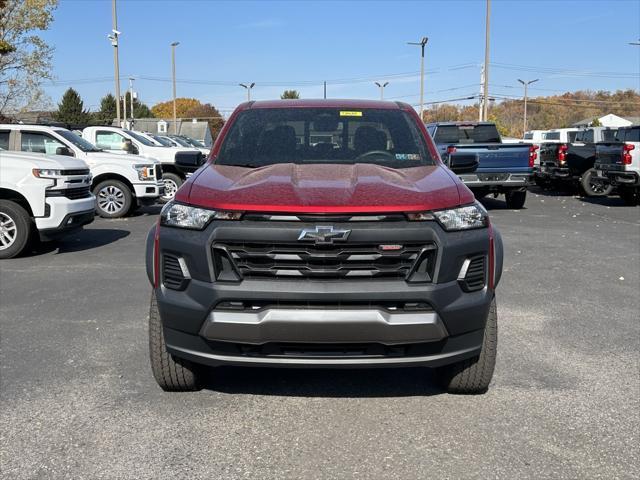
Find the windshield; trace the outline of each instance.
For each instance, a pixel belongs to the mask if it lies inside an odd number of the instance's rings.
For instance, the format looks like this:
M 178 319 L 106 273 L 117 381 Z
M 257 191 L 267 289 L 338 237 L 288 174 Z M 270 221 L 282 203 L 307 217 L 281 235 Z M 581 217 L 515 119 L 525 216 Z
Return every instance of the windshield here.
M 54 131 L 59 135 L 67 140 L 75 146 L 84 152 L 97 152 L 101 151 L 101 150 L 85 139 L 71 131 L 62 129 L 58 129 Z
M 437 128 L 434 141 L 439 144 L 450 144 L 501 143 L 500 136 L 495 125 L 488 124 L 476 125 L 471 124 L 469 125 L 442 125 Z
M 347 164 L 364 163 L 382 165 L 394 168 L 404 168 L 435 164 L 428 152 L 424 140 L 414 120 L 405 112 L 399 110 L 319 108 L 268 108 L 242 111 L 235 121 L 221 148 L 216 164 L 257 167 L 281 163 L 314 164 Z
M 206 148 L 204 144 L 197 140 L 190 137 L 178 137 L 179 138 L 184 142 L 188 143 L 189 144 L 185 146 L 191 146 L 199 148 Z M 177 137 L 176 141 L 178 141 Z
M 187 147 L 191 147 L 192 146 L 188 141 L 181 137 L 173 136 L 172 135 L 171 140 L 181 146 Z
M 149 146 L 159 146 L 155 144 L 150 140 L 141 135 L 129 130 L 122 130 L 126 133 L 144 145 Z
M 174 145 L 171 141 L 163 137 L 154 135 L 150 135 L 151 137 L 162 145 L 166 147 L 173 147 Z

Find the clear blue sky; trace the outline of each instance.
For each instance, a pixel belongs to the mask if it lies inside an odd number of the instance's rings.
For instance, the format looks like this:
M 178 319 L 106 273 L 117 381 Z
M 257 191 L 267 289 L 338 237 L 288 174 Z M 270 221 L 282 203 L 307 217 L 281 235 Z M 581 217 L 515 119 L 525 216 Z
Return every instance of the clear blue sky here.
M 170 42 L 181 41 L 177 49 L 178 96 L 194 97 L 217 106 L 225 114 L 247 95 L 237 82 L 256 82 L 253 99 L 277 98 L 285 88 L 297 89 L 304 98 L 322 97 L 322 80 L 328 80 L 328 97 L 378 98 L 379 92 L 372 82 L 377 79 L 390 81 L 384 96 L 417 104 L 419 89 L 419 48 L 405 44 L 426 35 L 430 38 L 426 52 L 426 102 L 462 98 L 479 92 L 480 66 L 484 57 L 484 27 L 485 1 L 268 1 L 152 1 L 118 0 L 118 28 L 122 33 L 120 45 L 120 67 L 123 89 L 128 83 L 127 76 L 136 76 L 135 89 L 148 105 L 171 98 Z M 541 78 L 530 90 L 533 96 L 585 89 L 597 90 L 640 89 L 640 48 L 627 44 L 640 38 L 640 1 L 508 1 L 492 0 L 491 49 L 490 94 L 521 96 L 518 79 Z M 51 29 L 43 35 L 55 49 L 54 64 L 56 83 L 46 82 L 45 89 L 55 104 L 68 86 L 76 87 L 91 110 L 98 107 L 100 97 L 113 90 L 113 50 L 106 36 L 111 31 L 111 0 L 61 0 Z

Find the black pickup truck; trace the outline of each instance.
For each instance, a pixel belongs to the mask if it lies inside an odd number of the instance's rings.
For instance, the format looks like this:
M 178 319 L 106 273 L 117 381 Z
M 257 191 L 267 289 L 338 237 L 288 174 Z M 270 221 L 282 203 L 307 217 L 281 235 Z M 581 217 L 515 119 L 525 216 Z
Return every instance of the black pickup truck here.
M 591 196 L 606 196 L 611 192 L 612 186 L 604 179 L 595 175 L 594 166 L 596 154 L 596 143 L 601 142 L 614 141 L 617 129 L 605 127 L 590 127 L 578 133 L 572 143 L 543 143 L 540 150 L 540 169 L 536 177 L 539 183 L 550 183 L 560 188 L 573 184 L 579 184 L 586 195 Z
M 627 205 L 635 205 L 640 203 L 640 126 L 632 126 L 619 129 L 614 142 L 603 142 L 596 145 L 596 151 L 595 170 L 598 177 L 617 187 L 617 192 Z

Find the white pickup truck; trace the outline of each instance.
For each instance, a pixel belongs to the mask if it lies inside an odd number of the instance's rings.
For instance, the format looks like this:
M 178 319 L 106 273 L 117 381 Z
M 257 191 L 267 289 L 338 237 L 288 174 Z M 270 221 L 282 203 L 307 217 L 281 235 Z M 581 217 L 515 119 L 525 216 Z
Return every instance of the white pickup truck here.
M 112 126 L 91 126 L 84 129 L 82 133 L 83 138 L 105 151 L 121 154 L 131 153 L 146 158 L 159 160 L 162 164 L 163 170 L 163 179 L 165 190 L 161 200 L 165 202 L 171 200 L 186 178 L 186 173 L 176 166 L 176 155 L 189 156 L 194 156 L 194 163 L 198 162 L 197 158 L 203 158 L 202 153 L 192 148 L 172 147 L 167 147 L 155 144 L 153 141 L 137 132 Z
M 32 153 L 10 152 L 2 149 L 8 142 L 8 138 L 0 134 L 0 259 L 13 258 L 24 251 L 37 234 L 41 240 L 50 240 L 81 227 L 94 220 L 96 200 L 90 189 L 91 181 L 91 172 L 84 161 L 67 156 L 45 155 Z
M 157 202 L 164 189 L 162 178 L 162 167 L 158 161 L 142 158 L 132 155 L 118 155 L 102 151 L 89 142 L 72 131 L 59 127 L 36 125 L 6 124 L 0 126 L 0 135 L 8 135 L 7 150 L 51 154 L 59 154 L 71 156 L 84 160 L 88 164 L 93 177 L 92 190 L 97 198 L 97 213 L 104 218 L 117 218 L 122 217 L 139 207 Z

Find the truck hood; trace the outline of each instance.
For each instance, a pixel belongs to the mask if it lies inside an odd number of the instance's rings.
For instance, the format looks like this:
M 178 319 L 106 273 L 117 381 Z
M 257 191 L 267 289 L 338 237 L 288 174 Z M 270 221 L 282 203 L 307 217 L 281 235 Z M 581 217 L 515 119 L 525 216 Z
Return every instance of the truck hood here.
M 105 162 L 113 162 L 123 164 L 154 164 L 159 163 L 157 160 L 136 155 L 126 154 L 117 154 L 106 152 L 87 152 L 87 157 L 90 161 Z
M 172 163 L 175 161 L 175 157 L 176 153 L 181 152 L 198 152 L 198 150 L 194 148 L 180 147 L 173 147 L 151 146 L 145 146 L 141 153 L 145 155 L 146 158 L 152 159 L 156 159 L 162 162 L 167 162 Z
M 175 200 L 213 209 L 302 213 L 352 213 L 365 212 L 378 213 L 402 211 L 420 211 L 454 207 L 460 205 L 460 196 L 457 183 L 444 167 L 436 166 L 396 169 L 369 164 L 342 165 L 330 164 L 315 164 L 303 165 L 285 163 L 256 168 L 248 168 L 209 164 L 189 181 L 187 187 L 178 192 Z
M 83 160 L 68 156 L 35 153 L 29 152 L 10 152 L 0 151 L 0 158 L 6 155 L 7 157 L 16 158 L 26 162 L 30 162 L 33 168 L 66 169 L 64 170 L 89 169 L 88 165 Z

